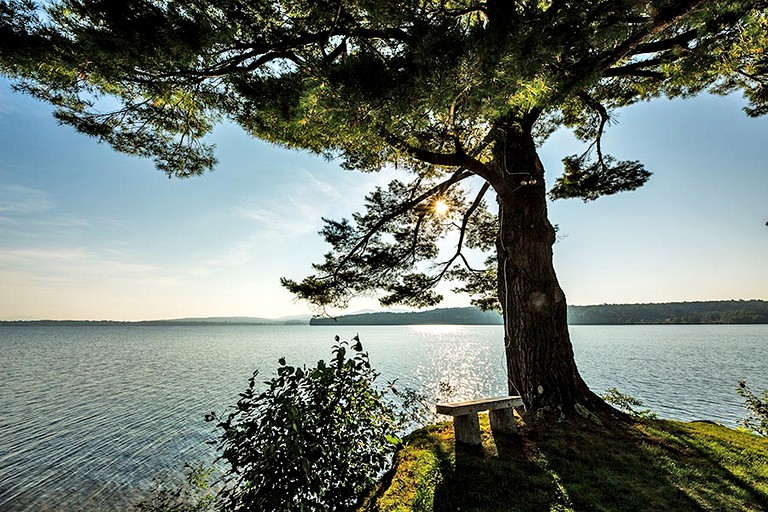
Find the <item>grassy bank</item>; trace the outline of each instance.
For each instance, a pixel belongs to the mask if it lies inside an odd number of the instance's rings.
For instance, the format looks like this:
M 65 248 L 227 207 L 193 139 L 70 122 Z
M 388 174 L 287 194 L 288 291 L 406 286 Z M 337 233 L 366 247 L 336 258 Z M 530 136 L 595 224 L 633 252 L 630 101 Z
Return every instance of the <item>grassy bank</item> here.
M 576 427 L 551 423 L 544 429 L 523 431 L 522 436 L 494 439 L 490 434 L 487 417 L 480 416 L 483 435 L 482 452 L 455 455 L 451 423 L 434 425 L 413 433 L 396 456 L 395 466 L 363 509 L 370 512 L 441 511 L 661 511 L 768 511 L 768 439 L 713 424 L 653 420 L 603 427 L 585 423 Z

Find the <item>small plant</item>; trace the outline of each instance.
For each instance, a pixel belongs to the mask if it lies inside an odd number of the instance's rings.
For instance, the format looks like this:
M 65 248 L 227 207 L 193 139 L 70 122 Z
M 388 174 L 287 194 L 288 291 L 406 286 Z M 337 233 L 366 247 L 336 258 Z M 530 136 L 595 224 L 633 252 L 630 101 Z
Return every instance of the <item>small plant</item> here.
M 151 492 L 149 497 L 141 501 L 135 505 L 135 510 L 139 512 L 214 512 L 217 502 L 216 494 L 211 484 L 215 470 L 201 463 L 195 466 L 187 465 L 188 473 L 186 483 L 175 488 L 166 489 L 159 485 Z
M 644 402 L 630 395 L 622 393 L 615 387 L 607 390 L 600 395 L 603 400 L 629 415 L 636 418 L 643 419 L 656 419 L 657 415 L 649 409 L 635 409 L 644 406 Z
M 406 433 L 436 422 L 438 418 L 431 405 L 433 402 L 428 396 L 412 388 L 397 386 L 397 378 L 396 380 L 387 382 L 386 393 L 392 395 L 393 399 L 397 402 L 395 407 L 398 430 L 399 433 Z
M 222 457 L 230 466 L 220 496 L 225 510 L 304 511 L 345 511 L 354 509 L 359 499 L 374 483 L 389 463 L 398 439 L 395 407 L 374 384 L 379 374 L 372 369 L 358 337 L 353 338 L 351 346 L 337 337 L 330 362 L 319 361 L 314 368 L 289 366 L 281 357 L 276 377 L 265 382 L 266 390 L 258 392 L 255 372 L 232 413 L 220 420 L 214 413 L 206 419 L 219 421 L 218 425 L 223 431 L 218 442 Z
M 768 390 L 763 391 L 761 397 L 756 396 L 747 386 L 746 381 L 739 381 L 737 389 L 737 393 L 745 399 L 745 407 L 750 413 L 748 417 L 742 421 L 742 425 L 752 432 L 759 434 L 763 436 L 768 436 Z
M 438 398 L 443 401 L 446 401 L 451 399 L 457 394 L 458 390 L 456 386 L 449 382 L 443 381 L 441 380 L 438 385 Z

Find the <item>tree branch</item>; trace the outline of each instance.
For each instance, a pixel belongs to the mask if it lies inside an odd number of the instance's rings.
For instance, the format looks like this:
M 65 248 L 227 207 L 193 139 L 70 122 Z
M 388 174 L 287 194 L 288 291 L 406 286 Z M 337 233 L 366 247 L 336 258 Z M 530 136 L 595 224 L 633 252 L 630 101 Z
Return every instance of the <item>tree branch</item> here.
M 432 196 L 443 192 L 453 185 L 473 175 L 473 173 L 463 168 L 461 168 L 456 171 L 446 180 L 434 186 L 417 197 L 400 205 L 399 207 L 385 215 L 371 228 L 364 235 L 357 243 L 340 261 L 337 265 L 331 277 L 336 275 L 353 256 L 359 251 L 364 248 L 374 235 L 386 224 L 397 217 L 405 213 Z
M 449 123 L 452 133 L 454 144 L 454 148 L 457 153 L 463 153 L 464 151 L 460 139 L 458 129 L 456 125 L 456 112 L 458 105 L 458 103 L 465 92 L 469 90 L 468 86 L 458 94 L 453 100 L 449 109 Z
M 411 39 L 408 33 L 399 28 L 375 29 L 360 27 L 353 18 L 349 17 L 345 20 L 357 26 L 345 27 L 332 26 L 329 31 L 300 34 L 293 38 L 269 44 L 266 41 L 243 43 L 239 49 L 244 53 L 233 56 L 208 69 L 185 69 L 159 75 L 149 75 L 158 78 L 167 78 L 177 76 L 190 76 L 208 78 L 253 71 L 275 60 L 286 59 L 300 64 L 301 60 L 295 52 L 309 45 L 325 43 L 333 36 L 351 37 L 366 39 L 386 39 L 407 42 Z M 242 65 L 248 60 L 257 57 L 252 63 Z
M 469 7 L 462 9 L 446 10 L 442 12 L 447 15 L 458 17 L 474 13 L 479 13 L 487 18 L 488 13 L 486 5 L 482 3 L 480 3 L 472 7 Z
M 459 152 L 451 153 L 439 153 L 412 146 L 407 143 L 402 139 L 382 129 L 382 134 L 385 141 L 393 147 L 420 161 L 436 165 L 452 167 L 463 167 L 466 162 L 463 158 L 465 155 Z
M 602 75 L 606 77 L 629 76 L 647 76 L 652 75 L 660 78 L 664 76 L 659 72 L 645 69 L 645 68 L 657 66 L 663 63 L 672 61 L 672 59 L 653 58 L 627 64 L 622 66 L 609 68 Z
M 276 60 L 290 60 L 296 63 L 300 63 L 300 60 L 293 51 L 288 50 L 286 51 L 277 51 L 265 53 L 246 65 L 241 64 L 252 56 L 245 56 L 236 63 L 224 67 L 214 68 L 198 71 L 190 70 L 178 72 L 178 74 L 189 76 L 198 76 L 204 78 L 211 78 L 253 71 L 267 64 Z
M 647 53 L 647 47 L 653 48 L 654 42 L 643 44 L 644 40 L 660 32 L 669 27 L 692 11 L 706 0 L 688 0 L 679 2 L 678 4 L 662 11 L 653 17 L 650 24 L 637 32 L 621 43 L 601 60 L 603 69 L 608 69 L 623 58 L 636 52 Z
M 649 70 L 633 70 L 619 71 L 618 68 L 610 68 L 616 71 L 620 72 L 607 72 L 602 76 L 609 77 L 624 77 L 628 76 L 642 78 L 650 78 L 660 80 L 666 76 L 662 73 L 657 71 Z
M 449 261 L 444 269 L 441 273 L 439 278 L 441 279 L 449 267 L 457 257 L 461 257 L 468 270 L 475 272 L 477 271 L 472 268 L 464 257 L 462 251 L 466 230 L 469 220 L 481 203 L 483 198 L 489 189 L 491 185 L 486 181 L 481 188 L 473 202 L 464 214 L 460 228 L 459 239 L 457 243 L 457 250 L 455 254 Z
M 698 33 L 696 30 L 690 30 L 670 38 L 654 42 L 638 44 L 632 52 L 633 55 L 638 55 L 646 53 L 653 53 L 668 50 L 677 47 L 687 48 L 687 43 L 693 40 L 697 37 Z
M 601 103 L 585 93 L 583 93 L 578 96 L 585 104 L 597 112 L 600 117 L 600 122 L 595 135 L 595 140 L 593 144 L 596 148 L 598 160 L 601 166 L 605 167 L 605 163 L 603 157 L 601 145 L 602 136 L 604 132 L 605 125 L 610 121 L 610 116 L 607 110 Z
M 483 163 L 462 151 L 458 151 L 453 153 L 439 153 L 412 146 L 400 138 L 382 129 L 381 134 L 385 141 L 391 146 L 402 151 L 415 159 L 430 164 L 451 167 L 459 167 L 479 176 L 492 184 L 496 183 L 501 184 L 491 169 Z
M 442 280 L 455 261 L 460 258 L 468 270 L 475 273 L 483 271 L 472 268 L 464 255 L 462 251 L 466 230 L 469 220 L 473 214 L 480 205 L 484 196 L 490 188 L 490 184 L 485 182 L 478 193 L 473 202 L 463 215 L 462 223 L 460 229 L 460 234 L 456 252 L 450 259 L 435 266 L 442 266 L 440 272 L 429 278 L 425 285 L 419 288 L 420 293 L 426 291 Z

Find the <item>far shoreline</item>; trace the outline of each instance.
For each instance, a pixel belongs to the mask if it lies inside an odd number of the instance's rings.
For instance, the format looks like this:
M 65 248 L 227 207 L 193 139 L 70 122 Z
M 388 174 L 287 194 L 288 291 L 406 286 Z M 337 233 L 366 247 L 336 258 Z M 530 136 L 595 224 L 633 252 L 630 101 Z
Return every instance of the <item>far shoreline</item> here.
M 58 320 L 48 319 L 26 320 L 1 320 L 0 326 L 214 326 L 251 326 L 308 325 L 312 326 L 417 325 L 503 325 L 502 315 L 495 311 L 485 311 L 475 307 L 455 307 L 416 311 L 395 312 L 391 311 L 369 312 L 341 315 L 337 317 L 304 315 L 288 316 L 277 318 L 249 317 L 243 316 L 184 318 L 130 321 L 112 320 Z M 768 324 L 768 301 L 754 299 L 750 300 L 699 301 L 667 303 L 610 304 L 579 306 L 568 306 L 568 325 L 743 325 Z

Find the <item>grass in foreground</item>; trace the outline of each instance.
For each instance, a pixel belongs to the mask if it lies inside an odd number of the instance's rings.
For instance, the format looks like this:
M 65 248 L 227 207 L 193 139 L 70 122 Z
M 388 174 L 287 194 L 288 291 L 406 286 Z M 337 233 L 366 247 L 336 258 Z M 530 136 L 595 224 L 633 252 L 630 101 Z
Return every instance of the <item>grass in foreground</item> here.
M 523 435 L 494 439 L 490 433 L 487 417 L 480 416 L 483 435 L 482 452 L 454 455 L 453 427 L 449 422 L 431 426 L 413 433 L 396 456 L 395 466 L 362 510 L 379 512 L 432 511 L 580 511 L 768 511 L 768 439 L 713 424 L 654 420 L 602 427 L 586 423 L 578 425 L 548 424 L 545 429 L 523 431 Z

